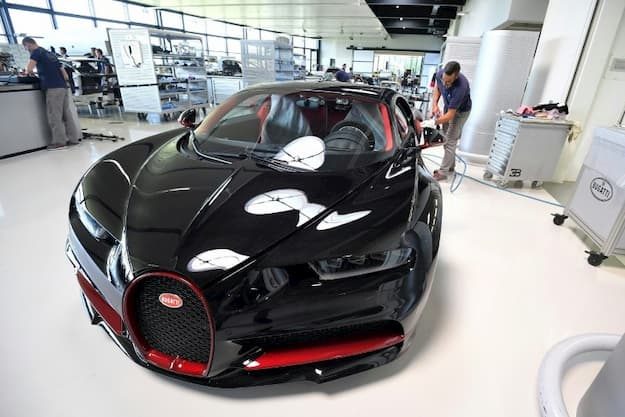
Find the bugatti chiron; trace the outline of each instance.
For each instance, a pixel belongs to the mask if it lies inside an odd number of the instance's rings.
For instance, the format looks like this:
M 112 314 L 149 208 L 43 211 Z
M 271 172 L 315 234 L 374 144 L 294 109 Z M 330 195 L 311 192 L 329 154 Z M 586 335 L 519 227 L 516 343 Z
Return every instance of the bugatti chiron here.
M 108 154 L 89 168 L 77 185 L 70 202 L 67 254 L 74 267 L 91 323 L 100 325 L 132 360 L 151 370 L 197 383 L 223 387 L 247 386 L 296 380 L 327 381 L 386 364 L 408 348 L 431 287 L 441 231 L 442 207 L 440 187 L 423 167 L 418 130 L 407 101 L 393 90 L 354 84 L 293 82 L 254 86 L 231 96 L 196 125 L 194 110 L 184 111 L 179 120 L 185 127 L 131 143 Z

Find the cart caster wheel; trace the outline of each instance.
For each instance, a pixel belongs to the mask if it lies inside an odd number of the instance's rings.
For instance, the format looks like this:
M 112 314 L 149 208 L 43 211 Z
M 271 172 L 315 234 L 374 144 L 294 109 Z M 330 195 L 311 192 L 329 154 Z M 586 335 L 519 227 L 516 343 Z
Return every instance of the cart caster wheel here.
M 568 217 L 568 216 L 561 214 L 551 214 L 554 216 L 553 221 L 554 224 L 558 226 L 562 225 L 564 222 Z
M 509 187 L 510 185 L 508 181 L 504 180 L 498 180 L 497 182 L 496 180 L 496 185 L 500 188 L 504 188 L 504 189 Z
M 524 182 L 521 180 L 517 180 L 515 181 L 514 182 L 514 188 L 523 188 L 524 186 Z
M 536 189 L 540 187 L 542 187 L 543 183 L 542 181 L 532 181 L 531 186 L 531 188 Z
M 489 180 L 493 178 L 493 174 L 492 173 L 488 171 L 484 171 L 483 175 L 483 179 L 485 180 Z
M 607 256 L 606 256 L 602 253 L 598 253 L 594 252 L 586 251 L 589 255 L 587 259 L 588 263 L 593 266 L 600 266 L 604 260 L 608 258 Z

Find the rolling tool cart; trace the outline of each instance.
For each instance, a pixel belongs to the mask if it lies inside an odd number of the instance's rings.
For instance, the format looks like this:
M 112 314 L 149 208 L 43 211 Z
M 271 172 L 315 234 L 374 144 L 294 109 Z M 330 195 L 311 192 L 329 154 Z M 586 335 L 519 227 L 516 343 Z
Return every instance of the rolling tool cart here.
M 497 184 L 501 187 L 507 187 L 511 181 L 519 182 L 530 181 L 533 188 L 541 186 L 544 181 L 552 180 L 557 165 L 563 148 L 573 123 L 565 120 L 548 120 L 518 117 L 510 114 L 502 114 L 497 121 L 495 132 L 483 178 L 488 180 L 495 177 Z
M 588 251 L 588 263 L 594 266 L 598 266 L 611 254 L 625 255 L 625 128 L 617 127 L 595 129 L 591 147 L 578 176 L 575 191 L 563 214 L 554 214 L 553 223 L 561 226 L 568 217 L 572 218 L 600 249 L 600 252 Z

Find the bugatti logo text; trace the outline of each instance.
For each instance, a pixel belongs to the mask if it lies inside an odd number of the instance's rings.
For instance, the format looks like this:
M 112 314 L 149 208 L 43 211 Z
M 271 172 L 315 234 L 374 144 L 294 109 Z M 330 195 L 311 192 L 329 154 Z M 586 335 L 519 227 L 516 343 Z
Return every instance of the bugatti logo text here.
M 597 177 L 592 180 L 590 185 L 590 189 L 592 194 L 596 199 L 600 201 L 605 202 L 609 201 L 612 197 L 613 193 L 613 189 L 611 184 L 604 178 Z
M 182 307 L 183 303 L 181 297 L 175 294 L 169 293 L 162 293 L 159 297 L 159 302 L 163 305 L 169 308 L 173 308 L 176 309 Z

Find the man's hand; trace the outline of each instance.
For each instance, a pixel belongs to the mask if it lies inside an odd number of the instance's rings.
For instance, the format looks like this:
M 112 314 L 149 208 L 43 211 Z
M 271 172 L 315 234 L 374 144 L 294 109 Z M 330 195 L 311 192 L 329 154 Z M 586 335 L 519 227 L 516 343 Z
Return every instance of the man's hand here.
M 429 119 L 427 120 L 426 120 L 420 125 L 424 128 L 428 127 L 426 128 L 436 129 L 436 123 L 434 119 Z
M 432 117 L 437 117 L 441 114 L 440 109 L 437 103 L 434 103 L 432 107 Z

